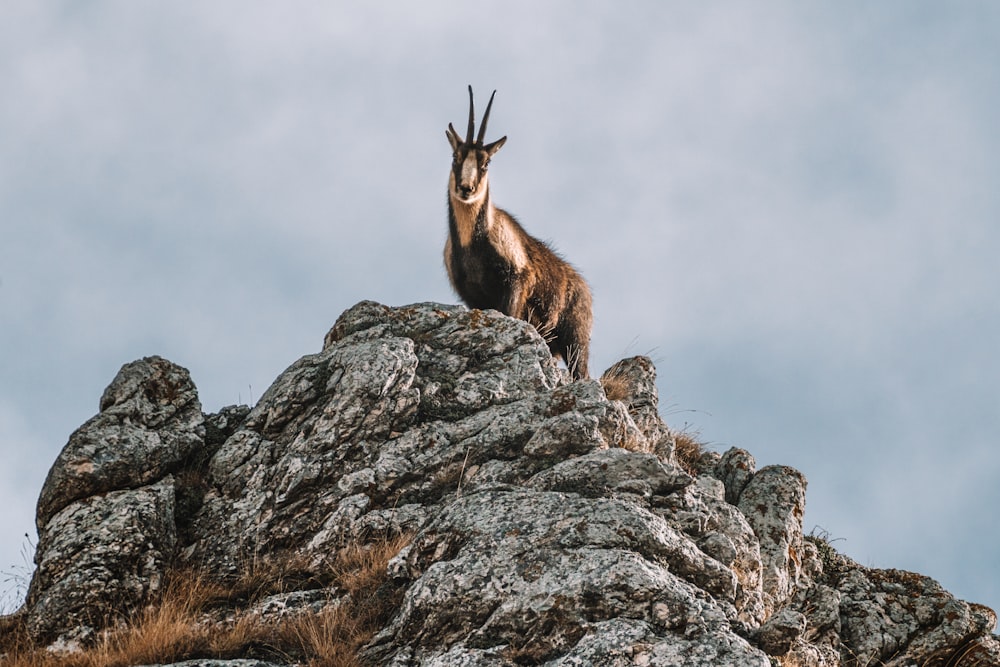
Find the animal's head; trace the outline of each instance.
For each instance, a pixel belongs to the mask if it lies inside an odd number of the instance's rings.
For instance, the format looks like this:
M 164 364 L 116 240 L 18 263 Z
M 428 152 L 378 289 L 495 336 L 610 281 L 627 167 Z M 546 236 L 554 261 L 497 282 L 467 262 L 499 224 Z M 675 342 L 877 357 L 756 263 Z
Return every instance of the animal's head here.
M 458 134 L 450 122 L 446 134 L 453 150 L 453 159 L 449 186 L 451 194 L 462 201 L 470 202 L 481 198 L 485 192 L 487 181 L 487 170 L 491 158 L 502 146 L 506 140 L 506 136 L 488 144 L 483 144 L 486 129 L 495 90 L 491 96 L 482 120 L 477 138 L 473 142 L 474 124 L 474 113 L 473 92 L 470 84 L 469 89 L 470 104 L 467 133 L 464 141 Z

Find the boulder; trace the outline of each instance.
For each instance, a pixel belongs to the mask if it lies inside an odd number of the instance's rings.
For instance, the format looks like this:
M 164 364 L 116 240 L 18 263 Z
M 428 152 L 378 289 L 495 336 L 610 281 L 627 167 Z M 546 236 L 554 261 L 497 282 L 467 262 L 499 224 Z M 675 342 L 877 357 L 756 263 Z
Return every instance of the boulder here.
M 807 482 L 800 472 L 784 466 L 757 467 L 749 451 L 702 452 L 686 442 L 684 468 L 677 462 L 676 437 L 658 414 L 655 367 L 644 356 L 623 360 L 595 380 L 571 381 L 532 326 L 496 313 L 431 303 L 395 308 L 364 301 L 344 313 L 326 335 L 321 351 L 301 357 L 280 375 L 252 409 L 233 406 L 205 415 L 187 370 L 154 356 L 124 366 L 100 401 L 100 412 L 71 436 L 42 489 L 38 507 L 38 565 L 22 615 L 29 634 L 41 643 L 85 647 L 113 618 L 124 618 L 154 599 L 167 572 L 194 567 L 225 583 L 254 563 L 285 558 L 312 569 L 348 550 L 399 537 L 409 542 L 390 562 L 374 597 L 392 602 L 360 657 L 369 664 L 402 666 L 737 665 L 996 665 L 1000 649 L 992 610 L 955 599 L 927 576 L 865 568 L 836 553 L 826 541 L 801 534 Z M 353 595 L 318 577 L 302 576 L 248 610 L 279 623 Z M 250 653 L 187 661 L 176 666 L 254 667 L 292 662 Z M 213 624 L 237 612 L 223 606 L 212 613 Z
M 180 469 L 184 461 L 203 445 L 205 437 L 204 417 L 195 387 L 187 370 L 159 357 L 149 357 L 124 365 L 100 398 L 100 412 L 74 432 L 49 471 L 38 500 L 36 524 L 40 534 L 45 531 L 46 524 L 56 513 L 71 503 L 104 492 L 146 485 Z

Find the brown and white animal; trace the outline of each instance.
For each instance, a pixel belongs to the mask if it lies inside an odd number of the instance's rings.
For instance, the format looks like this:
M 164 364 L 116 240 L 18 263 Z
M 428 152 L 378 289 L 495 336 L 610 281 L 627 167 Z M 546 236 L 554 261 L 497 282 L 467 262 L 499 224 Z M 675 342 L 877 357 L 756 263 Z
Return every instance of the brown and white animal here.
M 474 122 L 473 92 L 469 85 L 470 106 L 467 133 L 464 141 L 449 122 L 446 134 L 453 150 L 453 159 L 448 188 L 448 217 L 449 233 L 444 252 L 444 260 L 451 284 L 462 300 L 471 308 L 496 310 L 531 323 L 547 341 L 553 356 L 563 359 L 575 379 L 587 378 L 592 319 L 592 299 L 588 285 L 578 272 L 544 243 L 528 234 L 512 215 L 494 205 L 489 186 L 487 171 L 491 157 L 505 144 L 506 136 L 484 146 L 483 141 L 495 90 L 491 96 L 476 138 L 473 142 Z

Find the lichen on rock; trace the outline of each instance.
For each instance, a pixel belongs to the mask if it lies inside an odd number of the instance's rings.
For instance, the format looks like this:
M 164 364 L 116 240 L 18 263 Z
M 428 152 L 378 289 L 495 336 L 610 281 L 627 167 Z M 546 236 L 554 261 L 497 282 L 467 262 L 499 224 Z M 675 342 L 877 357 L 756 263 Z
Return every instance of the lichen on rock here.
M 187 370 L 155 356 L 125 365 L 100 400 L 100 412 L 71 435 L 43 487 L 38 506 L 38 564 L 23 614 L 36 641 L 88 644 L 112 618 L 122 618 L 151 600 L 171 568 L 195 568 L 225 581 L 247 563 L 283 555 L 307 564 L 327 562 L 342 550 L 395 536 L 413 537 L 390 562 L 379 594 L 394 604 L 360 656 L 371 665 L 803 665 L 999 664 L 993 611 L 955 599 L 927 576 L 861 567 L 801 530 L 807 483 L 801 472 L 779 465 L 757 470 L 753 456 L 740 449 L 705 453 L 695 465 L 679 466 L 672 432 L 658 414 L 655 367 L 644 356 L 620 361 L 599 380 L 574 381 L 552 360 L 545 342 L 529 324 L 493 312 L 429 303 L 394 308 L 363 301 L 340 316 L 317 353 L 303 356 L 280 375 L 252 409 L 232 407 L 205 416 Z M 343 599 L 344 590 L 315 591 L 316 581 L 305 578 L 302 590 L 290 590 L 260 608 L 281 623 L 289 600 Z

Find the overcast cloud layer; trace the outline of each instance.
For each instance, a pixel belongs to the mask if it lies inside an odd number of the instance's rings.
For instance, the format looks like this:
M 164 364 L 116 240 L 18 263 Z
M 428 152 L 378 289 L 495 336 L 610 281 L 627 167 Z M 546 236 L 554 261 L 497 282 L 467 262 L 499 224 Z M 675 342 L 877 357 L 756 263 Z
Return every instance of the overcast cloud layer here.
M 325 332 L 344 309 L 365 298 L 396 305 L 420 301 L 455 302 L 441 264 L 448 162 L 447 122 L 465 123 L 469 82 L 483 101 L 497 88 L 488 139 L 509 136 L 491 171 L 494 199 L 578 266 L 596 293 L 592 369 L 599 371 L 625 355 L 648 354 L 657 362 L 662 409 L 671 425 L 696 430 L 718 451 L 741 445 L 763 464 L 792 464 L 810 480 L 805 528 L 829 532 L 838 548 L 865 565 L 911 569 L 933 577 L 958 596 L 1000 609 L 1000 539 L 995 510 L 1000 504 L 1000 281 L 996 262 L 1000 254 L 1000 5 L 992 2 L 683 3 L 509 2 L 490 9 L 468 3 L 403 3 L 340 8 L 322 2 L 268 3 L 24 2 L 0 6 L 0 549 L 0 608 L 10 608 L 27 573 L 22 559 L 44 475 L 72 431 L 96 412 L 99 396 L 123 363 L 156 353 L 190 368 L 206 411 L 253 400 L 297 357 L 318 350 Z

